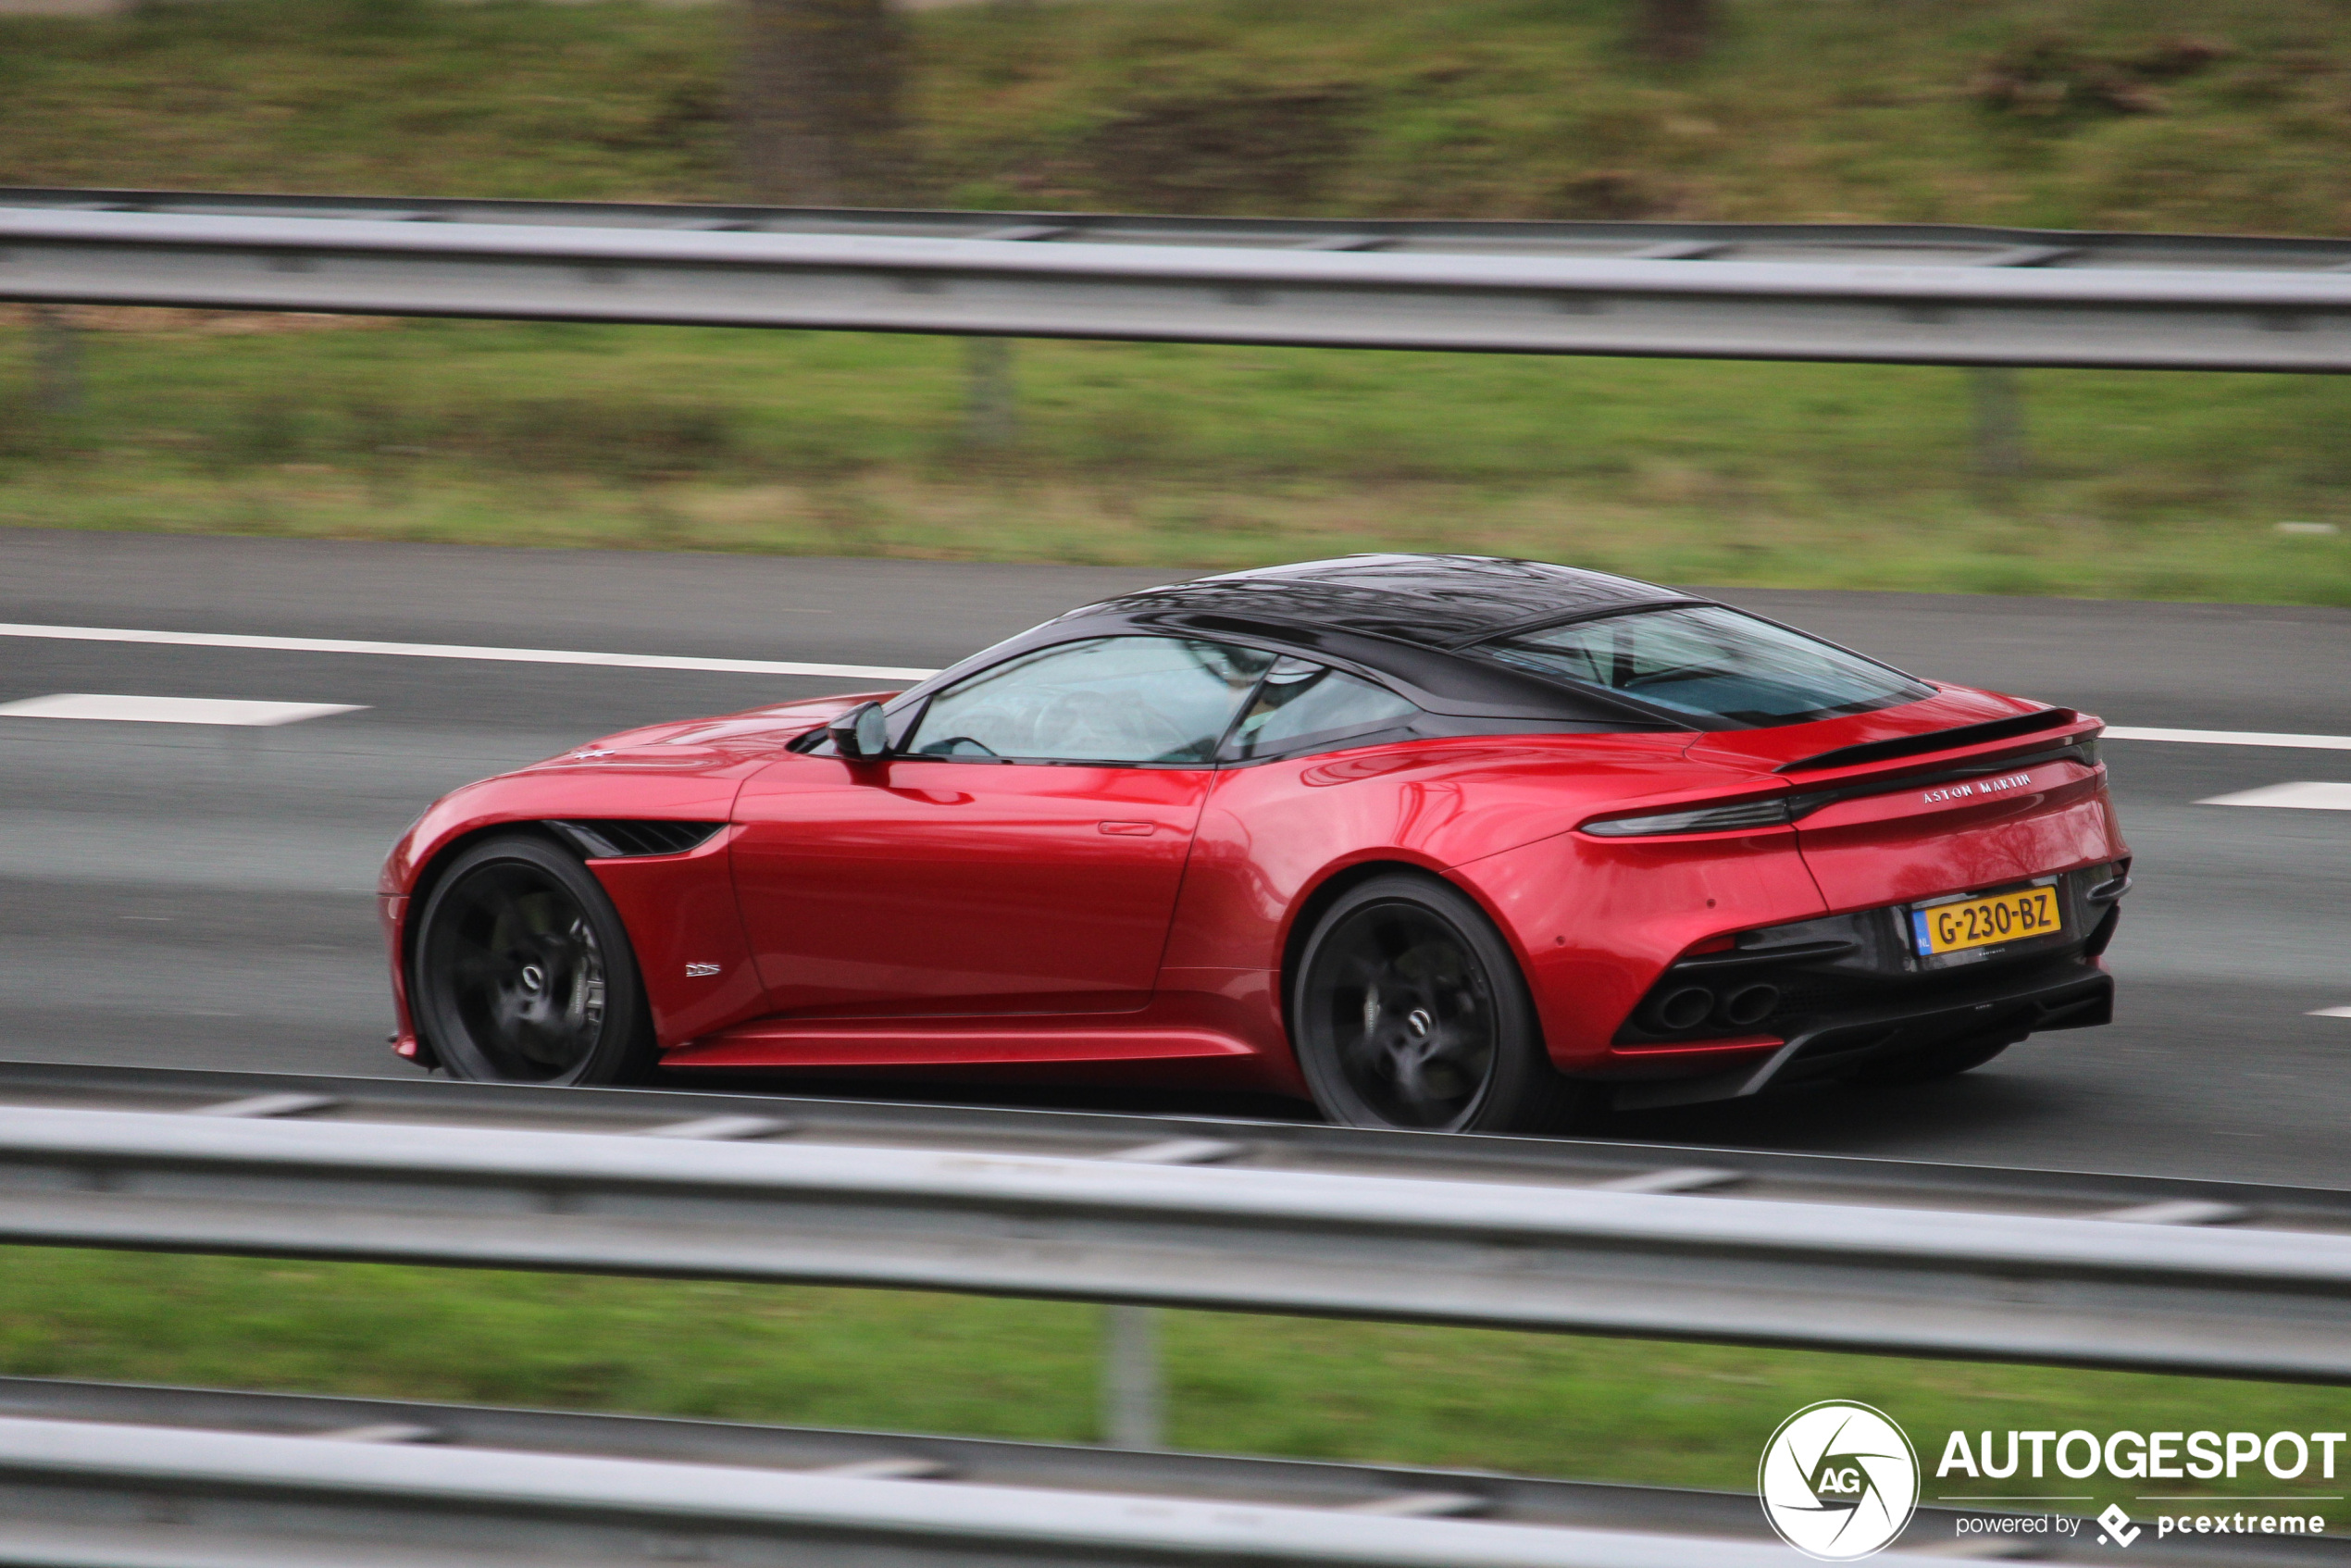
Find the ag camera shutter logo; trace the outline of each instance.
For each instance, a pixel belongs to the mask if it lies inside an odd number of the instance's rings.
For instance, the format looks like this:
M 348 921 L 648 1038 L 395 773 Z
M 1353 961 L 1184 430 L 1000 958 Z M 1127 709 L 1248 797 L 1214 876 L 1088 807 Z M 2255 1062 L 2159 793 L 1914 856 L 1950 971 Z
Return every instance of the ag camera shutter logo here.
M 1768 1522 L 1785 1543 L 1805 1556 L 1824 1562 L 1849 1562 L 1871 1556 L 1892 1543 L 1909 1524 L 1920 1496 L 1920 1467 L 1915 1450 L 1898 1425 L 1872 1406 L 1824 1400 L 1798 1411 L 1781 1425 L 1765 1447 L 1759 1469 L 1758 1490 Z

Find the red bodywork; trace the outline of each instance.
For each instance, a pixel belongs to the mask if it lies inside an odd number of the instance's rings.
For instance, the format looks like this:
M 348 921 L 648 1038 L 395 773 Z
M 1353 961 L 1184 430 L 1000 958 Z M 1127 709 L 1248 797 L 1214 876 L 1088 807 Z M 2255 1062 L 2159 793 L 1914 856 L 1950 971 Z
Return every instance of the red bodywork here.
M 630 929 L 667 1068 L 1014 1072 L 1061 1078 L 1217 1085 L 1305 1095 L 1283 1022 L 1284 974 L 1303 921 L 1364 868 L 1407 865 L 1442 876 L 1480 902 L 1518 953 L 1558 1067 L 1582 1076 L 1701 1076 L 1771 1055 L 1784 1042 L 1767 1034 L 1662 1045 L 1615 1043 L 1633 1010 L 1670 964 L 1725 935 L 2115 863 L 2126 857 L 2101 767 L 2071 760 L 2038 762 L 1995 790 L 1904 788 L 1903 779 L 2096 734 L 2088 716 L 2017 739 L 1788 778 L 1778 766 L 1844 748 L 2047 711 L 2017 698 L 1946 685 L 1928 699 L 1855 716 L 1736 732 L 1511 735 L 1406 741 L 1261 764 L 1181 768 L 978 765 L 936 759 L 848 760 L 784 746 L 865 697 L 827 699 L 628 732 L 444 797 L 394 847 L 380 884 L 405 1056 L 419 1052 L 404 994 L 408 918 L 444 857 L 475 835 L 516 824 L 591 817 L 725 821 L 728 827 L 688 853 L 589 861 Z M 1586 821 L 1860 784 L 1868 790 L 1781 826 L 1663 838 L 1607 838 L 1578 830 Z

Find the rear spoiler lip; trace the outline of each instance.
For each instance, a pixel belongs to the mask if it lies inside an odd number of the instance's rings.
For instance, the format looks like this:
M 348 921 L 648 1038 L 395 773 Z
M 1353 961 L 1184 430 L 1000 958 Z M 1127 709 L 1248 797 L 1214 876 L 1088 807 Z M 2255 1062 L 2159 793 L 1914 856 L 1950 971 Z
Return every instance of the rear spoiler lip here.
M 1773 771 L 1779 775 L 1844 768 L 1984 744 L 2062 728 L 2081 720 L 2082 716 L 2071 708 L 2053 707 L 2033 713 L 1905 737 L 1850 745 L 1781 765 Z

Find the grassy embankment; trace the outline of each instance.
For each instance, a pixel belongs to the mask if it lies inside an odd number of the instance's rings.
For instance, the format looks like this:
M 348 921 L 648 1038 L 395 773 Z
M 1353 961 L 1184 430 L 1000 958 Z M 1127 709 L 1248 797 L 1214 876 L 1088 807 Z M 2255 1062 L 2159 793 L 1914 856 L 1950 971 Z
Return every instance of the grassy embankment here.
M 1380 545 L 1490 548 L 1687 580 L 2351 604 L 2351 535 L 2280 534 L 2278 522 L 2344 523 L 2351 392 L 2331 379 L 2040 372 L 2023 378 L 2034 461 L 2024 479 L 1991 486 L 1971 472 L 1967 377 L 1941 369 L 1570 361 L 1036 342 L 1020 351 L 1021 436 L 1008 450 L 965 445 L 958 344 L 868 337 L 418 324 L 367 330 L 228 335 L 115 313 L 89 339 L 86 412 L 61 419 L 28 406 L 29 333 L 0 322 L 0 523 L 1215 566 Z M 1868 4 L 1762 0 L 1734 6 L 1716 56 L 1685 71 L 1639 67 L 1623 54 L 1614 1 L 1105 4 L 938 11 L 914 19 L 917 168 L 909 198 L 975 205 L 1387 214 L 1864 218 L 2340 231 L 2351 199 L 2351 18 L 2323 3 Z M 110 21 L 0 19 L 0 180 L 692 199 L 729 195 L 721 10 L 628 6 L 225 0 Z
M 962 442 L 959 345 L 918 338 L 421 323 L 373 330 L 243 337 L 89 334 L 85 414 L 0 432 L 0 524 L 654 548 L 1218 566 L 1383 547 L 1482 550 L 1557 559 L 1676 581 L 2351 604 L 2351 386 L 2314 378 L 2034 375 L 2026 378 L 2040 461 L 2036 476 L 2001 495 L 1971 481 L 1963 376 L 1944 369 L 1551 360 L 1052 343 L 1023 345 L 1023 440 L 1011 451 L 973 451 Z M 2338 522 L 2337 535 L 2279 533 L 2280 521 Z
M 1096 1309 L 897 1293 L 646 1282 L 0 1249 L 0 1373 L 256 1386 L 310 1391 L 977 1434 L 1050 1441 L 1094 1440 Z M 1167 1326 L 1172 1440 L 1185 1448 L 1470 1467 L 1731 1488 L 1750 1486 L 1761 1443 L 1787 1412 L 1822 1398 L 1860 1399 L 1894 1413 L 1934 1462 L 1948 1429 L 2343 1430 L 2345 1403 L 2340 1390 L 1428 1328 L 1171 1313 Z M 2195 1491 L 2338 1494 L 2342 1481 L 2281 1485 L 2258 1473 Z M 2132 1484 L 2108 1481 L 2088 1511 L 2131 1497 Z

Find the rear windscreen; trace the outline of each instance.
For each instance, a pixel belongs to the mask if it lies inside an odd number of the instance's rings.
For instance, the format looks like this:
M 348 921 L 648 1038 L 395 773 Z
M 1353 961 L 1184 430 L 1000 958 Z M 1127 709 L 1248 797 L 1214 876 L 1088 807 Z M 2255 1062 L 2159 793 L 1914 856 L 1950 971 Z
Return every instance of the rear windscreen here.
M 1757 728 L 1810 721 L 1893 706 L 1934 695 L 1934 688 L 1832 645 L 1723 606 L 1691 605 L 1628 613 L 1499 638 L 1478 646 L 1476 651 L 1522 668 L 1617 692 L 1673 712 L 1735 727 Z

